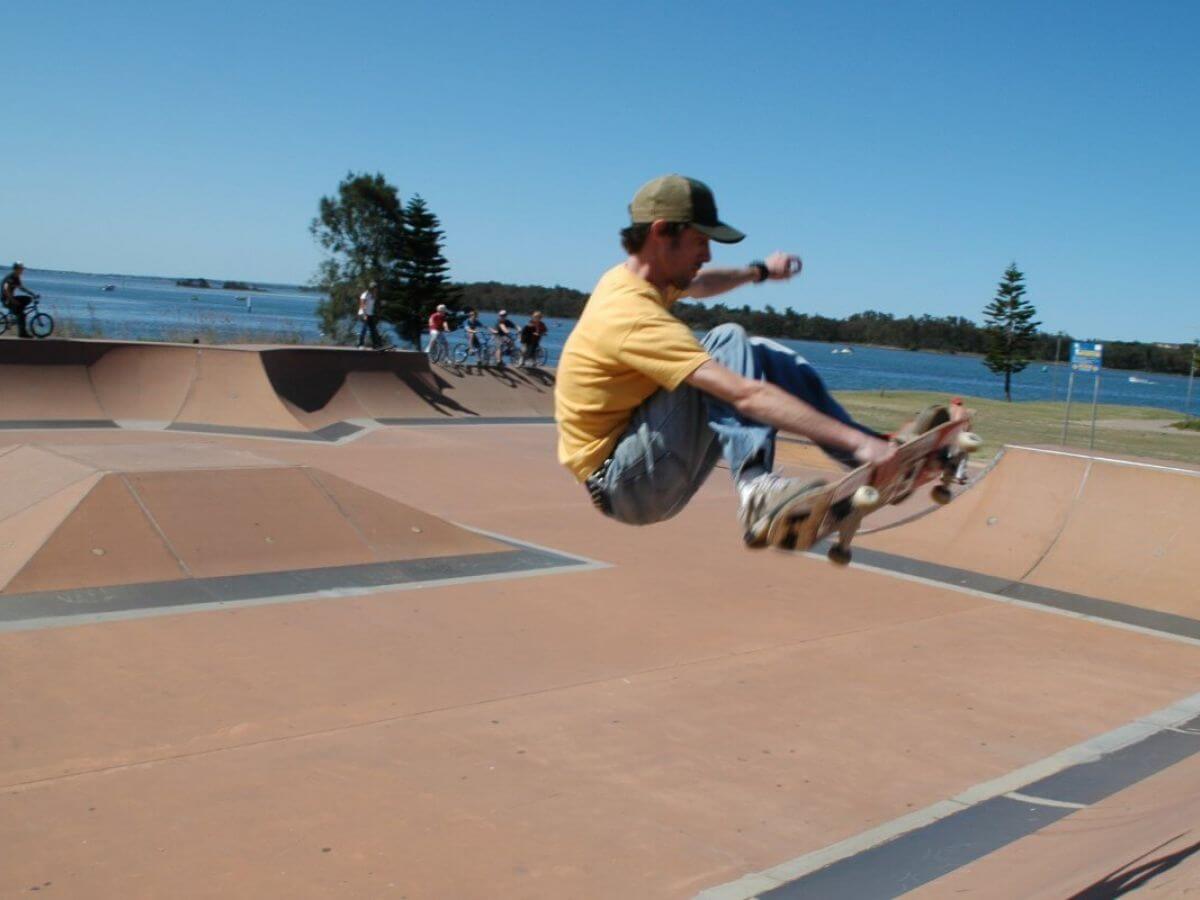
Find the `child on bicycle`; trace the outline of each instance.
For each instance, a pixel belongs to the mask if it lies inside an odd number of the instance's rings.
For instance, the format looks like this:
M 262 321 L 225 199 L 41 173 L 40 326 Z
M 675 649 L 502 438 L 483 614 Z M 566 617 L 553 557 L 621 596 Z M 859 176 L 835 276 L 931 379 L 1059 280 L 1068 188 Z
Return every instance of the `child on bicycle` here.
M 482 322 L 479 319 L 477 310 L 471 308 L 468 313 L 467 318 L 463 321 L 462 326 L 467 335 L 467 346 L 468 354 L 473 351 L 478 355 L 482 354 L 481 342 L 479 336 L 482 332 L 484 327 Z
M 32 338 L 31 334 L 27 328 L 25 312 L 27 307 L 32 300 L 37 300 L 41 296 L 30 291 L 23 285 L 21 277 L 25 267 L 22 262 L 18 261 L 13 263 L 11 271 L 3 280 L 0 290 L 0 302 L 12 312 L 17 322 L 19 338 Z M 24 293 L 20 295 L 16 294 L 18 290 Z
M 496 326 L 491 329 L 492 333 L 497 336 L 495 352 L 495 365 L 501 365 L 503 361 L 503 354 L 507 351 L 511 356 L 514 343 L 514 337 L 518 331 L 516 324 L 508 319 L 506 310 L 499 310 Z
M 522 346 L 520 365 L 537 365 L 537 355 L 541 338 L 547 333 L 547 327 L 542 320 L 543 316 L 540 311 L 534 311 L 530 320 L 520 331 L 520 339 Z
M 430 337 L 427 351 L 430 356 L 435 356 L 435 348 L 440 348 L 442 355 L 448 355 L 449 349 L 446 334 L 450 329 L 447 319 L 448 307 L 444 304 L 438 304 L 428 321 L 428 326 Z

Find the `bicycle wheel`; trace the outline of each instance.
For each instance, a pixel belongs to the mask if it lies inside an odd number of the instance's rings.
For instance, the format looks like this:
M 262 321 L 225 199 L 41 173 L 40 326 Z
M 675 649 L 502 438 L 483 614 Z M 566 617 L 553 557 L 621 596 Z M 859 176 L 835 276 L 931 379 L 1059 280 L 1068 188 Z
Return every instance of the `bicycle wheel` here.
M 537 367 L 542 368 L 547 367 L 549 360 L 549 355 L 546 348 L 539 346 L 535 354 L 534 362 Z
M 10 325 L 10 319 L 7 313 L 1 310 L 0 311 L 0 335 L 5 333 Z
M 470 351 L 466 344 L 457 344 L 453 347 L 452 356 L 453 362 L 458 365 L 465 365 L 469 357 Z
M 438 364 L 443 364 L 447 362 L 448 353 L 444 342 L 439 340 L 430 349 L 429 354 L 431 363 Z
M 42 312 L 38 312 L 29 318 L 28 323 L 28 327 L 31 334 L 37 338 L 44 338 L 49 336 L 53 332 L 54 324 L 52 317 L 48 313 Z

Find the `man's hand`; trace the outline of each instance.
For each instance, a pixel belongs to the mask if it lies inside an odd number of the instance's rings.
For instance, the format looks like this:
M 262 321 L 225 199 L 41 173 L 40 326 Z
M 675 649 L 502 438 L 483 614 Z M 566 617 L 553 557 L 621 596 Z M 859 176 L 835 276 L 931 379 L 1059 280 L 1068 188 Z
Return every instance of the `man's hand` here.
M 863 434 L 862 443 L 853 451 L 854 458 L 861 464 L 874 464 L 878 465 L 876 481 L 883 483 L 893 478 L 896 473 L 894 461 L 897 451 L 897 446 L 889 442 Z
M 786 280 L 799 274 L 802 269 L 802 259 L 798 256 L 781 252 L 777 252 L 770 255 L 765 261 L 768 272 L 768 280 Z

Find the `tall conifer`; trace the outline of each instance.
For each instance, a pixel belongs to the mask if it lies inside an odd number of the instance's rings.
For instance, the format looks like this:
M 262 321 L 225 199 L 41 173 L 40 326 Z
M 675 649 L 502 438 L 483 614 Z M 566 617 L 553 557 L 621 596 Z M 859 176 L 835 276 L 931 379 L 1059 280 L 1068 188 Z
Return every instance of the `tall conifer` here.
M 987 349 L 984 363 L 994 373 L 1004 375 L 1005 399 L 1011 401 L 1011 376 L 1025 369 L 1032 357 L 1032 351 L 1037 328 L 1042 323 L 1032 320 L 1037 311 L 1025 298 L 1024 274 L 1018 270 L 1014 260 L 1006 270 L 995 297 L 984 309 Z

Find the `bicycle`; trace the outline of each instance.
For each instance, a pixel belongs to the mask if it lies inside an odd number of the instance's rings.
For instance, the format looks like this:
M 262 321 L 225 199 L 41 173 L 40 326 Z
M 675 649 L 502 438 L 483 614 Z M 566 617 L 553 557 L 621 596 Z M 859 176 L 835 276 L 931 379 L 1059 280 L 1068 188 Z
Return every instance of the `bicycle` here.
M 521 358 L 521 366 L 526 367 L 544 368 L 548 365 L 549 359 L 549 354 L 546 348 L 539 345 L 531 358 L 522 353 Z
M 447 340 L 444 334 L 439 332 L 431 338 L 431 342 L 427 350 L 431 364 L 448 364 L 451 360 L 451 351 Z
M 499 359 L 497 364 L 504 365 L 519 366 L 522 359 L 522 349 L 512 335 L 501 335 L 499 338 Z
M 475 340 L 473 346 L 468 343 L 459 343 L 453 347 L 452 356 L 454 363 L 465 366 L 473 355 L 476 360 L 476 365 L 480 367 L 490 364 L 493 357 L 493 348 L 491 340 L 476 332 Z
M 24 311 L 26 328 L 34 338 L 46 338 L 52 334 L 54 327 L 54 321 L 51 315 L 39 310 L 40 295 L 35 295 Z M 19 324 L 17 314 L 6 306 L 0 306 L 0 334 L 4 334 L 10 327 L 15 327 Z

